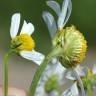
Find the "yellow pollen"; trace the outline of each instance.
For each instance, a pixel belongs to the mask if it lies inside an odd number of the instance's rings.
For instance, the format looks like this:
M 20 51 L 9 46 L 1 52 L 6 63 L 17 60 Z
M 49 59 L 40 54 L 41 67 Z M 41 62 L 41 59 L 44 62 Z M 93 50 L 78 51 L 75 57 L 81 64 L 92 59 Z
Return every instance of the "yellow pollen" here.
M 12 47 L 17 49 L 20 50 L 26 50 L 30 51 L 35 48 L 35 43 L 32 37 L 27 34 L 20 34 L 19 36 L 15 36 L 17 37 L 13 39 L 11 43 L 12 43 Z

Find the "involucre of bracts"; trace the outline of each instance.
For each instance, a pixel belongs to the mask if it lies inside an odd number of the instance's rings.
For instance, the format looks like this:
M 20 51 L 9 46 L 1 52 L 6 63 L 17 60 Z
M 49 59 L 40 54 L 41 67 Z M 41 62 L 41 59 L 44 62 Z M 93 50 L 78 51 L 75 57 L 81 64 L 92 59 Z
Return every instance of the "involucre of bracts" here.
M 54 36 L 53 42 L 54 48 L 55 46 L 59 46 L 61 47 L 61 51 L 58 57 L 59 57 L 60 62 L 61 62 L 64 67 L 68 68 L 76 66 L 76 65 L 81 63 L 85 56 L 87 47 L 87 43 L 83 35 L 80 31 L 75 28 L 76 27 L 72 25 L 71 27 L 67 27 L 64 29 L 59 30 L 59 33 L 58 31 L 55 37 Z

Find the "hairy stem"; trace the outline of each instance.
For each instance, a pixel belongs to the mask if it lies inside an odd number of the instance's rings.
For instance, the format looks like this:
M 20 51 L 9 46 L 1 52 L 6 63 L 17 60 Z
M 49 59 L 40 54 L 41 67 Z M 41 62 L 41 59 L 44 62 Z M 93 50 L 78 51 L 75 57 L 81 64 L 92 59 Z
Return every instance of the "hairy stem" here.
M 4 96 L 8 96 L 8 61 L 10 56 L 12 52 L 13 51 L 10 51 L 5 55 L 4 60 Z
M 39 81 L 41 76 L 42 76 L 42 74 L 44 71 L 49 62 L 53 59 L 53 57 L 57 56 L 57 55 L 59 52 L 60 51 L 58 47 L 57 47 L 51 51 L 45 58 L 43 62 L 38 68 L 35 74 L 32 82 L 29 90 L 28 96 L 35 96 L 36 87 L 37 87 Z

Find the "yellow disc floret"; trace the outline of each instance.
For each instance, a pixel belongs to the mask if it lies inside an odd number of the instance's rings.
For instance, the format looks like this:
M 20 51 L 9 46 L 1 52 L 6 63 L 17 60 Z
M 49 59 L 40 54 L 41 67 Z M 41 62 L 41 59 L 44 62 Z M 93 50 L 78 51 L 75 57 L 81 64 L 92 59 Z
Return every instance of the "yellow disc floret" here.
M 21 50 L 25 50 L 32 51 L 30 50 L 34 49 L 35 45 L 35 43 L 32 37 L 27 34 L 19 34 L 21 35 L 17 36 L 13 39 L 12 38 L 11 44 L 11 48 L 16 49 L 20 51 Z

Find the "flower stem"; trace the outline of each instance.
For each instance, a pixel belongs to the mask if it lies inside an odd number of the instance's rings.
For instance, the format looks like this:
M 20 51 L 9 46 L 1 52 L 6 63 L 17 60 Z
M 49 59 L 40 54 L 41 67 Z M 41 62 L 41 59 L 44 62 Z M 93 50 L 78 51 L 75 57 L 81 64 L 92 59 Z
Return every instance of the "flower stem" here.
M 10 51 L 5 55 L 4 60 L 4 96 L 8 96 L 8 61 L 10 56 L 12 52 L 13 51 Z
M 41 76 L 42 76 L 42 74 L 44 71 L 49 62 L 53 59 L 53 57 L 57 56 L 57 55 L 59 52 L 60 51 L 58 47 L 57 47 L 51 51 L 45 58 L 43 62 L 38 68 L 35 74 L 32 82 L 29 90 L 28 96 L 35 96 L 36 87 L 37 87 L 39 81 Z
M 81 79 L 77 72 L 76 72 L 74 68 L 72 68 L 72 70 L 74 74 L 78 81 L 81 88 L 82 96 L 86 96 L 85 93 L 84 87 Z M 90 96 L 91 96 L 91 95 L 90 94 Z

